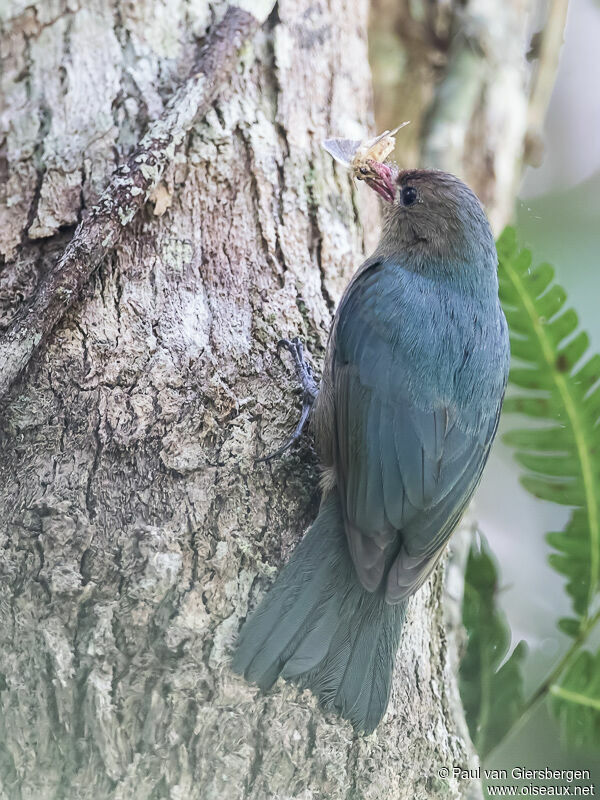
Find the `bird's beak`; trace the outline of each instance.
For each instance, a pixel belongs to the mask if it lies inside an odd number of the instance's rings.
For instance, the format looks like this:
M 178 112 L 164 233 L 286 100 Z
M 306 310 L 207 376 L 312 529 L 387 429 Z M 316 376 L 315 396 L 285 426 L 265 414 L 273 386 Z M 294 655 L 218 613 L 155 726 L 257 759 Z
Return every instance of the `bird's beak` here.
M 393 168 L 384 163 L 369 159 L 366 167 L 361 168 L 359 178 L 363 180 L 386 201 L 391 203 L 394 201 L 396 189 L 395 182 L 395 172 Z

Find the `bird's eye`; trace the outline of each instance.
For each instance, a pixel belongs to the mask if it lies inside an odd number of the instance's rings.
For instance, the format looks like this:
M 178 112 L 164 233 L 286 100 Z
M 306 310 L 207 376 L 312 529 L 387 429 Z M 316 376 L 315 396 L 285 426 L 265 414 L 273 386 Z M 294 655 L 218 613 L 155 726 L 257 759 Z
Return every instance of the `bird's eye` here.
M 413 205 L 416 201 L 418 196 L 417 191 L 413 186 L 407 186 L 402 188 L 401 197 L 402 202 L 404 206 L 409 206 Z

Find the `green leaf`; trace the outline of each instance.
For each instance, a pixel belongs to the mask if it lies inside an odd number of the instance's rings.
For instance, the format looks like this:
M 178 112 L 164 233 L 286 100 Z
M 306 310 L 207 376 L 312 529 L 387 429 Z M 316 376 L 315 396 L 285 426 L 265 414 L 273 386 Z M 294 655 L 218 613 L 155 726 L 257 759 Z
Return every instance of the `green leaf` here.
M 467 720 L 472 738 L 481 757 L 485 757 L 501 739 L 519 715 L 523 704 L 522 664 L 526 651 L 526 644 L 522 641 L 516 646 L 509 658 L 505 660 L 510 644 L 510 630 L 504 615 L 498 608 L 496 601 L 498 576 L 496 564 L 486 544 L 482 541 L 481 548 L 471 547 L 467 565 L 463 606 L 463 620 L 468 636 L 467 650 L 461 662 L 460 675 L 460 687 Z
M 571 439 L 566 443 L 565 438 L 571 432 L 564 428 L 558 427 L 551 427 L 553 428 L 516 429 L 506 433 L 503 438 L 506 444 L 518 449 L 526 449 L 538 452 L 551 452 L 565 454 L 571 452 Z
M 587 650 L 580 651 L 563 676 L 559 683 L 555 683 L 550 687 L 551 709 L 559 721 L 563 737 L 571 744 L 578 744 L 588 747 L 600 744 L 600 650 L 594 655 Z
M 564 633 L 568 636 L 574 638 L 578 636 L 580 631 L 580 624 L 578 619 L 568 618 L 560 618 L 557 624 L 560 631 Z
M 546 538 L 549 543 L 558 552 L 552 554 L 548 559 L 553 568 L 567 579 L 567 590 L 572 599 L 575 612 L 582 618 L 587 618 L 589 607 L 589 583 L 588 578 L 590 553 L 587 520 L 584 510 L 580 508 L 574 511 L 564 531 L 549 533 Z
M 509 381 L 516 388 L 505 401 L 505 412 L 522 414 L 546 424 L 539 427 L 509 431 L 504 440 L 517 449 L 516 458 L 525 469 L 520 483 L 537 498 L 574 507 L 566 530 L 548 535 L 548 541 L 557 552 L 549 556 L 550 565 L 567 579 L 567 589 L 578 617 L 578 630 L 584 627 L 600 585 L 600 386 L 600 355 L 589 356 L 589 336 L 581 330 L 575 310 L 566 307 L 566 291 L 555 281 L 554 270 L 549 264 L 532 265 L 531 253 L 518 247 L 515 229 L 507 228 L 498 240 L 500 297 L 509 323 L 513 360 Z M 561 624 L 561 629 L 575 637 L 574 619 Z

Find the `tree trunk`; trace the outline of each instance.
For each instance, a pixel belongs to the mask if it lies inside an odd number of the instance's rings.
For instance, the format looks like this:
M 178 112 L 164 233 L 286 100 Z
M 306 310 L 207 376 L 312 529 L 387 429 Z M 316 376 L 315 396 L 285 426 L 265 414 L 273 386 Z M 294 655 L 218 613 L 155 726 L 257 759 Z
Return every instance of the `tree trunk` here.
M 292 368 L 274 355 L 279 337 L 300 335 L 319 366 L 335 304 L 353 271 L 377 238 L 375 202 L 319 148 L 325 135 L 361 136 L 369 125 L 370 91 L 366 35 L 367 0 L 281 0 L 268 23 L 241 52 L 239 66 L 207 117 L 197 120 L 151 199 L 92 278 L 83 301 L 71 308 L 4 403 L 0 434 L 0 791 L 2 798 L 124 798 L 241 798 L 366 799 L 478 797 L 479 787 L 438 776 L 441 768 L 475 763 L 458 696 L 456 680 L 456 618 L 448 633 L 443 614 L 443 572 L 439 570 L 411 602 L 388 715 L 372 737 L 356 738 L 349 725 L 319 711 L 312 696 L 281 683 L 266 697 L 228 671 L 231 647 L 241 623 L 315 515 L 319 497 L 317 468 L 309 440 L 277 462 L 257 465 L 255 459 L 276 447 L 292 427 L 299 409 Z M 225 10 L 189 0 L 99 0 L 78 5 L 67 0 L 26 4 L 15 1 L 3 32 L 3 88 L 6 105 L 2 171 L 6 179 L 0 243 L 6 263 L 0 275 L 0 322 L 5 329 L 31 298 L 122 159 L 188 72 L 200 40 Z M 524 114 L 507 150 L 493 137 L 489 151 L 515 169 L 526 133 Z M 526 108 L 525 70 L 521 62 L 516 96 Z M 493 213 L 507 215 L 492 191 Z M 423 115 L 435 95 L 432 89 L 419 108 Z

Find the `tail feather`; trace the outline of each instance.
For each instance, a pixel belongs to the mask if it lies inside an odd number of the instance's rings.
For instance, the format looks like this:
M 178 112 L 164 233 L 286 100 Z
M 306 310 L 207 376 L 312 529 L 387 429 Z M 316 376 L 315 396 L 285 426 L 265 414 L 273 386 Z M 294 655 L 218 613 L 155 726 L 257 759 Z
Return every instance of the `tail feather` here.
M 255 621 L 262 635 L 262 648 L 256 649 L 259 639 L 254 641 L 255 655 L 246 668 L 246 676 L 248 680 L 258 682 L 264 690 L 268 688 L 276 681 L 281 668 L 279 662 L 281 655 L 295 639 L 303 626 L 305 619 L 310 618 L 317 613 L 318 600 L 311 588 L 311 584 L 307 579 L 302 587 L 293 586 L 288 595 L 282 598 L 282 603 L 277 602 L 266 606 L 263 617 L 259 609 L 260 617 Z M 322 564 L 315 569 L 314 582 L 318 587 L 326 570 L 326 565 Z
M 234 670 L 266 690 L 273 684 L 279 675 L 295 681 L 315 694 L 324 708 L 335 709 L 359 730 L 371 732 L 381 720 L 388 704 L 394 660 L 405 612 L 404 604 L 393 606 L 386 603 L 383 589 L 370 594 L 360 585 L 349 554 L 337 495 L 333 493 L 324 501 L 317 518 L 257 610 L 243 626 L 232 664 Z
M 286 662 L 281 672 L 281 676 L 286 679 L 293 679 L 313 669 L 326 657 L 334 631 L 338 624 L 339 606 L 332 600 L 318 619 L 316 624 L 312 625 L 291 656 Z
M 362 616 L 343 677 L 335 699 L 335 704 L 343 704 L 342 712 L 351 715 L 356 706 L 357 701 L 369 675 L 379 638 L 379 627 L 377 623 L 377 607 L 374 603 L 372 608 L 367 610 Z M 353 667 L 349 669 L 351 662 Z
M 369 732 L 375 729 L 384 713 L 388 703 L 391 688 L 392 672 L 389 668 L 389 663 L 393 662 L 398 646 L 406 609 L 406 603 L 388 606 L 395 617 L 385 629 L 379 629 L 377 640 L 367 674 L 352 710 L 352 716 L 363 721 L 364 729 Z
M 316 616 L 315 623 L 319 619 L 317 611 L 324 590 L 330 576 L 325 551 L 320 540 L 310 541 L 305 537 L 296 548 L 287 566 L 282 570 L 275 583 L 259 607 L 243 627 L 237 645 L 232 664 L 233 670 L 245 676 L 248 681 L 258 683 L 263 690 L 270 688 L 277 678 L 282 667 L 281 657 L 307 621 Z

